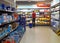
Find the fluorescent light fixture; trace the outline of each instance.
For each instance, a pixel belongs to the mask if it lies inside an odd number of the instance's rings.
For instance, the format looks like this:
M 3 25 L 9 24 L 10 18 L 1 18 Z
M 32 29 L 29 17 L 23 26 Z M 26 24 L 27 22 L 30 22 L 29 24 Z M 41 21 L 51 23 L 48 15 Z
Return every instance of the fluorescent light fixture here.
M 30 12 L 34 10 L 29 10 L 25 9 L 27 10 L 23 9 L 25 10 L 16 10 L 19 11 L 26 12 Z
M 44 0 L 29 0 L 32 1 L 46 1 Z M 15 0 L 18 1 L 29 1 L 27 0 Z

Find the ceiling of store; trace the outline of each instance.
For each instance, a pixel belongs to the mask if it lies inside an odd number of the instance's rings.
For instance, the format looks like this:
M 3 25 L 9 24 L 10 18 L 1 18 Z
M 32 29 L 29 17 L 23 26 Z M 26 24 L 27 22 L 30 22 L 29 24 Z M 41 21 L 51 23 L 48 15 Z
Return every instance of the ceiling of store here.
M 18 1 L 52 1 L 50 0 L 15 0 Z
M 45 1 L 43 0 L 16 0 L 19 1 Z
M 17 1 L 17 3 L 16 1 L 17 5 L 29 5 L 37 3 L 32 1 L 31 2 L 23 1 Z
M 34 4 L 35 4 L 39 2 L 44 2 L 49 3 L 53 0 L 29 0 L 31 1 L 27 0 L 16 0 L 16 4 L 19 5 L 31 4 L 29 5 Z

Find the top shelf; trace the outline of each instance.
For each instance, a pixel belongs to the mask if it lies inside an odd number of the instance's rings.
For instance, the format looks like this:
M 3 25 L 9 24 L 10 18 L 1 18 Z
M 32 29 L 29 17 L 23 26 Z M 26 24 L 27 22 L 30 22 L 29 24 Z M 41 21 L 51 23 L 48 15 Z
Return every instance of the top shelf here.
M 10 11 L 2 10 L 0 8 L 0 12 L 3 13 L 14 13 L 14 11 Z
M 54 8 L 60 5 L 60 2 L 51 7 L 52 8 Z

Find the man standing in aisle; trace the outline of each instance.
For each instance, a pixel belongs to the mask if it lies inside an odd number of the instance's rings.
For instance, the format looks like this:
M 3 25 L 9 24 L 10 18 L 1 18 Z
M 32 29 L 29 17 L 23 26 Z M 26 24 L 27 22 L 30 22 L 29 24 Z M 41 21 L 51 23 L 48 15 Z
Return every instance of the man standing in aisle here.
M 32 22 L 34 28 L 35 26 L 35 22 L 36 14 L 33 10 L 32 15 Z

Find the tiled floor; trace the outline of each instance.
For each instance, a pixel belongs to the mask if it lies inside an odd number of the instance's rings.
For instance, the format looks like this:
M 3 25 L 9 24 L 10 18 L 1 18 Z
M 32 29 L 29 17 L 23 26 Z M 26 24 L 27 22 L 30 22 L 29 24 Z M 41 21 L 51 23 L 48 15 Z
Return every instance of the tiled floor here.
M 46 26 L 40 26 L 30 29 L 31 28 L 27 27 L 27 30 L 22 39 L 20 42 L 21 43 L 60 43 L 60 36 L 58 36 L 52 31 L 50 27 Z

